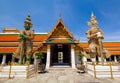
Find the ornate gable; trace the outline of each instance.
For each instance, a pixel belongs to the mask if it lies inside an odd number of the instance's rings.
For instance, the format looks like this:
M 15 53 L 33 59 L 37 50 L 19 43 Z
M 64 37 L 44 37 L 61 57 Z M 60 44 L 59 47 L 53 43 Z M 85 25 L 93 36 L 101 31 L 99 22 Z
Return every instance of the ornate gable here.
M 75 43 L 75 39 L 72 35 L 71 32 L 69 32 L 67 28 L 64 24 L 62 20 L 63 19 L 59 19 L 57 23 L 54 27 L 52 31 L 48 34 L 48 39 L 47 37 L 46 43 Z
M 48 35 L 48 38 L 69 38 L 74 39 L 72 35 L 68 30 L 64 24 L 62 20 L 63 19 L 59 19 L 57 23 L 53 29 Z

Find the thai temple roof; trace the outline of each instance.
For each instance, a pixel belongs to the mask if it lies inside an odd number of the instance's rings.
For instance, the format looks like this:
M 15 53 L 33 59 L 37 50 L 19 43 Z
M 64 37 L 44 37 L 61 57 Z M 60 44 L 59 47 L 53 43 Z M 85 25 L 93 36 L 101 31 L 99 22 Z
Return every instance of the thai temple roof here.
M 10 34 L 6 33 L 8 34 L 4 33 L 0 33 L 0 53 L 10 53 L 14 52 L 17 48 L 19 43 L 18 38 L 19 34 L 17 33 L 13 34 L 9 33 Z M 103 42 L 103 46 L 105 50 L 109 50 L 112 55 L 120 55 L 120 42 Z M 34 36 L 35 34 L 34 38 L 33 43 L 34 48 L 32 49 L 34 49 L 40 44 L 45 41 L 48 37 L 48 34 L 46 33 L 35 33 Z M 86 42 L 79 42 L 79 46 L 83 47 L 84 49 L 88 49 L 88 43 Z M 61 42 L 63 40 L 66 40 L 62 42 L 65 43 L 63 42 L 68 41 L 63 38 L 62 40 L 54 40 L 54 41 L 59 42 L 60 41 Z

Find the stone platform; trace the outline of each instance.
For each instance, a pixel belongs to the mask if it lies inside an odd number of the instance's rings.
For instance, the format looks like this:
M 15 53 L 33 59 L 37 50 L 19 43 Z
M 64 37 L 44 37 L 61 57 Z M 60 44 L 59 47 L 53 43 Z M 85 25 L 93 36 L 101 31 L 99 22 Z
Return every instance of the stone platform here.
M 5 78 L 3 77 L 10 78 L 27 78 L 36 72 L 35 71 L 34 65 L 28 65 L 30 66 L 26 65 L 15 65 L 11 66 L 11 70 L 10 71 L 10 66 L 8 65 L 6 66 L 0 67 L 1 71 L 0 72 L 0 79 L 1 77 Z
M 88 74 L 92 75 L 93 76 L 95 77 L 93 78 L 101 78 L 110 77 L 111 78 L 120 77 L 120 65 L 115 65 L 111 64 L 111 65 L 106 63 L 102 66 L 103 65 L 95 65 L 87 64 L 87 70 Z
M 39 73 L 37 74 L 33 77 L 28 79 L 24 79 L 14 78 L 12 79 L 0 78 L 0 83 L 120 83 L 120 79 L 118 78 L 110 79 L 112 78 L 100 78 L 94 79 L 94 77 L 86 73 L 78 73 L 76 69 L 68 68 L 60 68 L 56 69 L 58 68 L 53 69 L 55 68 L 51 68 L 45 73 Z

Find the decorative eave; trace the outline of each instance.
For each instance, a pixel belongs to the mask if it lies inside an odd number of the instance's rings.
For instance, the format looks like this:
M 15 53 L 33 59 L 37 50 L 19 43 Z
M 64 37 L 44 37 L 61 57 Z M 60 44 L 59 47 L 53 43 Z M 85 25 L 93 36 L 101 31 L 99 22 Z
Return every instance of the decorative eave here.
M 68 43 L 75 43 L 73 39 L 69 38 L 49 38 L 46 42 L 47 44 L 60 43 L 65 43 L 63 44 Z

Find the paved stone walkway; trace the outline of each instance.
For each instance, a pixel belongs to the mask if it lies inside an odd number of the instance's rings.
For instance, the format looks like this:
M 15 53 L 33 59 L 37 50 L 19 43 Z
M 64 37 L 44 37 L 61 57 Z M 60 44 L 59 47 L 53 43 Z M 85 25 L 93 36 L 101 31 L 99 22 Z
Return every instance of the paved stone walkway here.
M 0 78 L 0 83 L 120 83 L 120 78 L 111 79 L 109 78 L 101 78 L 93 79 L 95 78 L 91 76 L 86 73 L 82 74 L 77 72 L 77 70 L 67 69 L 52 69 L 47 72 L 42 74 L 38 74 L 33 77 L 32 77 L 28 79 L 20 78 L 11 78 L 13 79 Z

